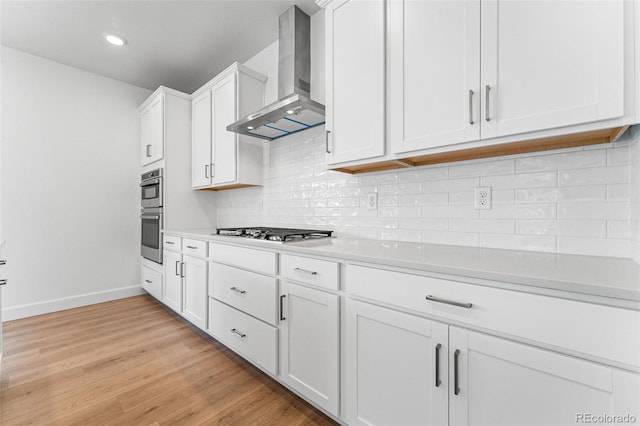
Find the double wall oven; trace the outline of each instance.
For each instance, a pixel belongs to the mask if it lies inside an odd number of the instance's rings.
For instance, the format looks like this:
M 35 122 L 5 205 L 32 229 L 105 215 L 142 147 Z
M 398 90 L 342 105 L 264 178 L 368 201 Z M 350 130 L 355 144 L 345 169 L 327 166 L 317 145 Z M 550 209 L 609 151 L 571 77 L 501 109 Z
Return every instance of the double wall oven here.
M 141 254 L 143 257 L 158 263 L 162 263 L 162 239 L 163 219 L 163 169 L 157 169 L 143 174 L 142 173 L 140 186 L 141 190 Z

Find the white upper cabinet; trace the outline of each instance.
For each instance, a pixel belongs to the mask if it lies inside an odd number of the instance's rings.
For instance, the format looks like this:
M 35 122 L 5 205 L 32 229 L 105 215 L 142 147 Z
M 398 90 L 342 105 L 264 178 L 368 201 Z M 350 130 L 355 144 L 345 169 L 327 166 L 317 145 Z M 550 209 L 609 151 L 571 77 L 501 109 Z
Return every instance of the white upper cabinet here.
M 477 140 L 480 136 L 479 110 L 480 104 L 480 1 L 436 1 L 388 0 L 388 31 L 388 81 L 388 133 L 394 153 Z
M 206 91 L 192 101 L 192 186 L 195 188 L 206 187 L 211 184 L 211 116 L 211 91 Z
M 337 163 L 380 156 L 385 153 L 384 74 L 385 53 L 384 48 L 384 37 L 385 1 L 340 0 L 331 2 L 326 9 L 326 54 L 327 78 L 326 95 L 327 109 L 326 120 L 328 163 Z
M 640 38 L 634 31 L 635 2 L 620 0 L 601 1 L 467 0 L 388 0 L 372 1 L 318 0 L 326 9 L 327 117 L 329 165 L 336 170 L 357 172 L 517 153 L 517 142 L 556 138 L 528 151 L 613 141 L 627 125 L 637 122 L 635 98 L 629 95 L 635 92 L 634 38 Z M 443 154 L 435 161 L 427 155 L 469 150 L 470 155 L 454 158 Z M 593 133 L 576 140 L 558 138 L 585 132 Z M 503 147 L 479 152 L 472 150 L 492 145 Z
M 264 103 L 264 89 L 265 77 L 238 63 L 234 63 L 196 92 L 192 101 L 192 188 L 219 189 L 258 185 L 262 184 L 262 142 L 257 139 L 227 131 L 227 126 L 242 117 L 261 108 Z
M 163 158 L 164 152 L 164 93 L 159 92 L 155 97 L 151 98 L 141 110 L 141 165 L 144 166 L 150 164 Z
M 622 117 L 624 113 L 624 5 L 622 0 L 597 1 L 533 1 L 482 0 L 481 33 L 482 126 L 481 135 L 482 139 Z

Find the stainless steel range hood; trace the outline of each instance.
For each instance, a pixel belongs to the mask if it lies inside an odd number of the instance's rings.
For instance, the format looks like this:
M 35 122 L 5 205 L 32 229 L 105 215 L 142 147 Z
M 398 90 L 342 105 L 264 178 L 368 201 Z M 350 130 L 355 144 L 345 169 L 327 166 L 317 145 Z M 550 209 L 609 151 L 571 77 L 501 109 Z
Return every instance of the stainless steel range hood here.
M 280 16 L 279 23 L 278 96 L 278 100 L 228 126 L 226 130 L 268 140 L 272 140 L 325 123 L 325 106 L 310 99 L 310 17 L 297 7 L 293 6 Z

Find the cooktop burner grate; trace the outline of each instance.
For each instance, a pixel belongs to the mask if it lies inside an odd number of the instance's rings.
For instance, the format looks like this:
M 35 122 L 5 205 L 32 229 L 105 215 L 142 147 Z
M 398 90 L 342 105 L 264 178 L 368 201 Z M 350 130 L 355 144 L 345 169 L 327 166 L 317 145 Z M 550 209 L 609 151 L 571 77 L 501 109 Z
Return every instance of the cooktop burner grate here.
M 216 234 L 230 236 L 234 236 L 272 241 L 286 242 L 310 239 L 330 237 L 333 231 L 321 230 L 298 229 L 267 227 L 245 227 L 241 228 L 220 228 L 216 229 Z

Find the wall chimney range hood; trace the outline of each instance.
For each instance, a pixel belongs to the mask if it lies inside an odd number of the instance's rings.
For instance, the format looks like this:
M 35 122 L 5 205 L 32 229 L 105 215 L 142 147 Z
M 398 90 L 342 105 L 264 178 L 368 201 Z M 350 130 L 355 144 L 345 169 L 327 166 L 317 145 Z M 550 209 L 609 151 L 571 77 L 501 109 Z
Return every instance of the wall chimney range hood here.
M 279 21 L 278 93 L 278 100 L 228 126 L 226 130 L 267 140 L 272 140 L 320 125 L 325 122 L 325 106 L 310 99 L 310 17 L 295 5 L 280 16 Z

